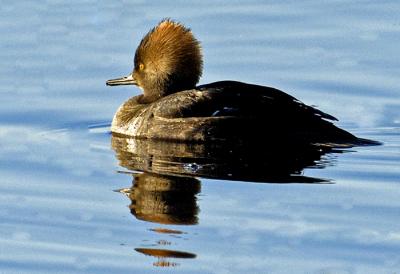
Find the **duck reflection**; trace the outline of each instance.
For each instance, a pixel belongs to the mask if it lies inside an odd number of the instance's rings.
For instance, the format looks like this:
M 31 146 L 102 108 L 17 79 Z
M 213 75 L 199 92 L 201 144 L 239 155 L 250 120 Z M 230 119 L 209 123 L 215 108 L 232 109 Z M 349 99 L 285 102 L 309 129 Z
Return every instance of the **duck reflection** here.
M 252 182 L 279 183 L 328 183 L 329 180 L 304 176 L 302 172 L 304 168 L 322 168 L 332 163 L 331 159 L 323 156 L 330 153 L 342 151 L 325 145 L 280 145 L 275 143 L 271 145 L 256 143 L 217 144 L 203 143 L 184 143 L 150 140 L 144 140 L 112 135 L 112 145 L 121 166 L 126 168 L 132 172 L 133 179 L 131 187 L 118 190 L 131 200 L 130 211 L 137 219 L 165 225 L 194 225 L 198 223 L 199 208 L 197 204 L 196 195 L 201 191 L 201 184 L 197 177 L 237 180 Z M 152 264 L 158 267 L 175 267 L 179 264 L 170 260 L 195 258 L 196 254 L 188 252 L 162 248 L 145 248 L 134 249 L 140 253 L 154 257 L 157 261 Z M 182 231 L 163 228 L 150 229 L 163 237 L 172 237 L 179 238 L 178 234 L 184 234 Z M 165 243 L 172 244 L 168 241 L 161 240 L 154 244 L 162 247 Z

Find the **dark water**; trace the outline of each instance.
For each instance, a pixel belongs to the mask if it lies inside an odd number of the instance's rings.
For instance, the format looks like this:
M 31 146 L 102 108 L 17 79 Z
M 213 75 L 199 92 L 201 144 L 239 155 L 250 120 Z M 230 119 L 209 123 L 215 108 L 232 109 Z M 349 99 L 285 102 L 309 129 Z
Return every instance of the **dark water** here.
M 33 3 L 23 1 L 2 3 L 0 10 L 1 55 L 0 78 L 0 273 L 271 273 L 398 273 L 400 269 L 400 80 L 400 59 L 398 55 L 400 36 L 400 3 L 393 1 L 353 1 L 351 5 L 345 1 L 282 1 L 278 3 L 255 1 L 243 3 L 204 1 L 200 3 L 177 2 L 148 4 L 144 1 L 99 3 L 95 1 Z M 129 172 L 130 165 L 148 166 L 142 145 L 131 141 L 114 150 L 118 140 L 111 140 L 109 126 L 114 112 L 122 102 L 140 91 L 132 87 L 106 88 L 104 80 L 125 74 L 131 70 L 134 49 L 144 34 L 163 17 L 172 17 L 191 27 L 203 46 L 205 67 L 201 83 L 230 79 L 277 87 L 339 118 L 338 125 L 362 137 L 381 141 L 385 145 L 359 148 L 320 155 L 313 165 L 305 165 L 289 177 L 294 184 L 280 184 L 281 176 L 269 177 L 271 170 L 254 169 L 239 179 L 225 169 L 225 181 L 203 174 L 206 178 L 171 177 L 176 170 L 200 174 L 209 167 L 196 160 L 168 166 L 160 157 L 154 166 L 169 176 L 134 173 Z M 254 183 L 257 173 L 267 176 L 269 183 Z M 303 178 L 317 178 L 318 182 L 304 184 Z

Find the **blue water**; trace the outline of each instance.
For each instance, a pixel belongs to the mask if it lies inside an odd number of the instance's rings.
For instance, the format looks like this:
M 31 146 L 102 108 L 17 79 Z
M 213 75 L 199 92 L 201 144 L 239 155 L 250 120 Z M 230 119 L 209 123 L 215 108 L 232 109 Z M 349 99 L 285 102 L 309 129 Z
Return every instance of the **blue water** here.
M 0 59 L 0 223 L 0 273 L 192 273 L 398 273 L 400 269 L 400 60 L 398 52 L 400 45 L 400 3 L 396 1 L 311 1 L 248 1 L 244 3 L 228 1 L 175 2 L 117 1 L 102 3 L 95 1 L 50 1 L 43 3 L 24 1 L 7 1 L 0 6 Z M 356 148 L 344 153 L 326 155 L 324 168 L 306 168 L 301 175 L 329 180 L 327 184 L 269 184 L 201 178 L 193 185 L 199 188 L 191 197 L 196 220 L 189 224 L 163 224 L 137 218 L 131 214 L 127 195 L 114 191 L 132 187 L 132 175 L 120 164 L 110 144 L 109 124 L 119 104 L 141 91 L 133 87 L 107 88 L 104 81 L 131 72 L 135 47 L 146 32 L 164 17 L 171 17 L 190 27 L 202 44 L 205 62 L 201 83 L 230 79 L 276 87 L 339 118 L 338 125 L 362 137 L 381 141 L 385 145 Z M 136 250 L 141 248 L 180 251 L 175 257 L 148 256 Z

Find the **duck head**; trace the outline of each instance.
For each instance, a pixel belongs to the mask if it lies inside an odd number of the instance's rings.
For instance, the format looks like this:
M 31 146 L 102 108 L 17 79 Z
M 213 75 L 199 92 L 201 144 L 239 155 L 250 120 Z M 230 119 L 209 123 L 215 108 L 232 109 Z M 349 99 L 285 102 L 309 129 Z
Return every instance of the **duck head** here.
M 110 86 L 121 85 L 136 85 L 142 89 L 144 94 L 139 101 L 142 103 L 149 103 L 169 94 L 184 90 L 194 89 L 202 73 L 202 68 L 203 64 L 200 43 L 194 37 L 191 31 L 181 24 L 166 18 L 144 36 L 136 50 L 134 61 L 134 69 L 130 74 L 125 77 L 109 80 L 105 83 Z

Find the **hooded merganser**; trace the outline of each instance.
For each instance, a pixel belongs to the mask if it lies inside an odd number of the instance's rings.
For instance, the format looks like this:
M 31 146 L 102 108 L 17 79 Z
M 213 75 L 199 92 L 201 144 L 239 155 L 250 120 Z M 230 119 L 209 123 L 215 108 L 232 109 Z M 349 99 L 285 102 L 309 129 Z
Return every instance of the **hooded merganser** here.
M 330 121 L 337 121 L 336 118 L 304 103 L 278 89 L 232 81 L 222 81 L 195 87 L 202 73 L 203 64 L 200 44 L 189 29 L 178 23 L 166 18 L 143 37 L 135 53 L 133 71 L 128 76 L 107 81 L 106 85 L 136 85 L 143 89 L 143 95 L 133 97 L 120 106 L 113 119 L 111 129 L 113 133 L 142 138 L 165 139 L 183 141 L 203 141 L 237 139 L 262 137 L 258 140 L 298 141 L 312 143 L 338 144 L 347 145 L 378 144 L 377 142 L 361 139 L 333 125 Z

